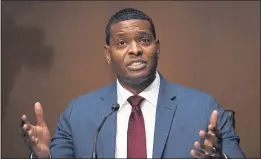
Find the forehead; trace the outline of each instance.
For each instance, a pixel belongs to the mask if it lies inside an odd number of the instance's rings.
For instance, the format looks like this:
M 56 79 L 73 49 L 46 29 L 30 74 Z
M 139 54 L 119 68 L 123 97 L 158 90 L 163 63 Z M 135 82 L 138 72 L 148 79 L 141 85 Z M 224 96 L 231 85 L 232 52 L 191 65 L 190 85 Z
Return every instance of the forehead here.
M 110 30 L 112 36 L 115 35 L 120 32 L 136 31 L 139 30 L 146 31 L 150 33 L 151 33 L 151 26 L 149 22 L 150 21 L 145 20 L 135 19 L 131 20 L 128 20 L 122 21 L 118 23 L 111 25 Z

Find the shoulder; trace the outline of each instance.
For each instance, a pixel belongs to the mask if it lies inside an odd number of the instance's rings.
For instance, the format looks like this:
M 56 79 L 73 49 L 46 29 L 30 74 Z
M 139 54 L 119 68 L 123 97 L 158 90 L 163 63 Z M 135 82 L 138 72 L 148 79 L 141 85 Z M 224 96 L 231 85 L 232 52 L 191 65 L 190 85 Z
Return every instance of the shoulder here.
M 160 90 L 161 90 L 172 96 L 173 95 L 175 96 L 177 100 L 182 101 L 205 101 L 214 100 L 213 96 L 210 94 L 202 90 L 183 85 L 175 82 L 171 82 L 166 79 L 165 78 L 164 76 L 160 74 Z
M 172 92 L 174 92 L 176 98 L 175 99 L 177 102 L 179 106 L 179 108 L 186 110 L 193 110 L 194 113 L 197 112 L 199 113 L 207 111 L 208 113 L 206 114 L 210 114 L 214 109 L 219 109 L 221 108 L 218 102 L 217 101 L 211 94 L 199 89 L 197 89 L 187 86 L 182 85 L 175 83 L 168 83 L 168 89 L 171 89 Z
M 177 98 L 185 100 L 185 99 L 188 100 L 188 99 L 193 100 L 200 100 L 198 101 L 205 100 L 214 100 L 214 97 L 209 93 L 199 89 L 194 88 L 187 86 L 182 85 L 177 83 L 170 82 L 169 81 L 168 86 L 172 91 L 174 91 L 177 97 Z
M 206 113 L 206 119 L 209 119 L 211 114 L 213 110 L 217 110 L 220 114 L 221 117 L 222 113 L 223 115 L 224 109 L 219 103 L 211 94 L 199 89 L 192 88 L 187 86 L 185 86 L 175 83 L 169 83 L 168 86 L 171 90 L 175 92 L 176 98 L 176 99 L 178 102 L 179 108 L 185 112 L 188 110 L 194 114 L 202 115 L 202 113 Z
M 117 89 L 113 90 L 114 88 L 114 84 L 116 83 L 111 83 L 111 84 L 104 86 L 90 92 L 85 93 L 74 98 L 71 100 L 77 103 L 85 103 L 87 102 L 100 100 L 102 96 L 107 95 L 110 91 L 114 91 Z
M 114 87 L 114 83 L 107 85 L 99 88 L 90 92 L 85 93 L 76 97 L 71 99 L 68 104 L 65 110 L 65 111 L 69 111 L 71 112 L 73 110 L 82 111 L 88 109 L 90 110 L 93 109 L 98 106 L 102 104 L 102 96 L 105 96 L 112 91 L 113 91 Z

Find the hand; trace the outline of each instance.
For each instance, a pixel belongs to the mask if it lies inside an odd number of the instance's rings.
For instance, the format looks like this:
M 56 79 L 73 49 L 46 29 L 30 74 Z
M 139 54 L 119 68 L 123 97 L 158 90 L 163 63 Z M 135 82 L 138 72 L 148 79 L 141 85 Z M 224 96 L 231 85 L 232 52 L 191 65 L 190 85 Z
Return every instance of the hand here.
M 193 150 L 191 150 L 191 155 L 196 158 L 225 158 L 222 152 L 221 134 L 217 128 L 218 118 L 218 112 L 215 110 L 214 109 L 210 118 L 210 125 L 208 125 L 208 131 L 206 132 L 202 130 L 199 133 L 200 137 L 203 138 L 204 138 L 204 142 L 202 144 L 198 141 L 197 140 L 194 144 L 195 149 Z
M 34 156 L 37 158 L 50 158 L 50 154 L 49 149 L 50 141 L 51 139 L 49 130 L 44 119 L 43 112 L 42 108 L 40 103 L 36 102 L 34 107 L 36 116 L 37 123 L 35 126 L 29 123 L 26 115 L 22 115 L 21 122 L 21 127 L 20 125 L 21 132 L 21 136 L 24 140 L 24 141 L 28 148 L 32 151 Z

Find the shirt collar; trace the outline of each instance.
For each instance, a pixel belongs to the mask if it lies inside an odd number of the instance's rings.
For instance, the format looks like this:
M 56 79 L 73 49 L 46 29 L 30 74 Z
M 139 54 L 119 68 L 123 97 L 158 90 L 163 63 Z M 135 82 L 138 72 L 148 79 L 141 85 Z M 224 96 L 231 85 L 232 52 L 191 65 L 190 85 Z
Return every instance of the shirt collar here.
M 157 104 L 158 95 L 159 91 L 160 83 L 160 78 L 158 72 L 156 72 L 156 77 L 152 83 L 144 90 L 138 95 L 142 96 L 144 98 L 154 106 L 158 105 Z M 129 97 L 133 95 L 133 94 L 121 86 L 117 78 L 117 90 L 118 104 L 120 105 L 120 109 L 122 109 L 122 107 Z

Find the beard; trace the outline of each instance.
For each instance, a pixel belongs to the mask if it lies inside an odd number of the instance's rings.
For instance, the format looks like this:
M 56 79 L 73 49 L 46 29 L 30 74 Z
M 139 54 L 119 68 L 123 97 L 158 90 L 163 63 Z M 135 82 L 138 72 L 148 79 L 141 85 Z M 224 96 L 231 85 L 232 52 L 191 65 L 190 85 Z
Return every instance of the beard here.
M 119 81 L 130 87 L 135 88 L 140 88 L 149 86 L 154 80 L 156 77 L 157 60 L 153 61 L 155 62 L 151 69 L 152 70 L 150 70 L 148 75 L 144 77 L 134 78 L 124 76 L 119 73 L 116 73 L 116 75 Z
M 119 74 L 117 74 L 117 77 L 119 81 L 133 88 L 140 88 L 142 86 L 147 86 L 151 84 L 154 80 L 156 76 L 156 70 L 154 71 L 148 75 L 148 76 L 135 79 L 123 76 Z

